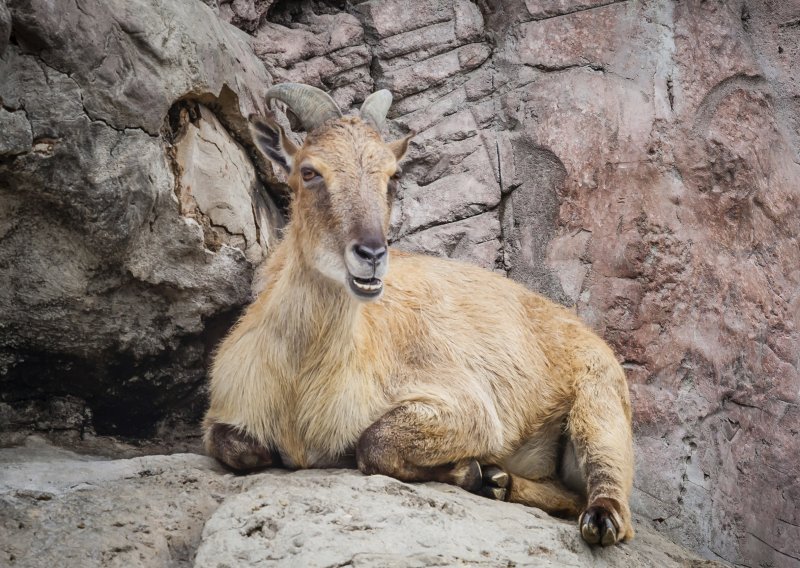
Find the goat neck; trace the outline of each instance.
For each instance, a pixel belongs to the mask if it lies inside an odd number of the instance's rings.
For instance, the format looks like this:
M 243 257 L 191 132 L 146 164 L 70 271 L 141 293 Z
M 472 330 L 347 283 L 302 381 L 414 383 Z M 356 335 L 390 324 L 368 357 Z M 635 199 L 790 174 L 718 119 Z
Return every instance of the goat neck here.
M 341 284 L 330 279 L 315 269 L 298 244 L 303 239 L 297 224 L 289 224 L 283 241 L 276 249 L 266 269 L 271 276 L 267 285 L 266 303 L 265 307 L 272 315 L 273 328 L 285 343 L 287 350 L 302 362 L 322 355 L 322 351 L 334 351 L 342 354 L 353 350 L 363 304 L 353 298 Z

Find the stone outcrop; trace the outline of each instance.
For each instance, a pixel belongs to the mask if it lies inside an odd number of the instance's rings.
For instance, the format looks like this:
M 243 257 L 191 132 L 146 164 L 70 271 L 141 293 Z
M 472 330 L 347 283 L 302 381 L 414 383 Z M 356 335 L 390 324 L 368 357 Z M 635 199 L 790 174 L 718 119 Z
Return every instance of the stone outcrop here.
M 263 259 L 284 221 L 271 195 L 282 195 L 269 167 L 252 156 L 244 116 L 261 108 L 270 79 L 249 46 L 248 35 L 218 20 L 210 9 L 192 2 L 147 3 L 134 9 L 127 1 L 82 3 L 80 9 L 52 11 L 46 2 L 9 2 L 14 34 L 0 61 L 0 129 L 3 133 L 0 145 L 0 370 L 3 395 L 0 406 L 5 432 L 29 429 L 60 430 L 68 434 L 111 433 L 136 436 L 151 435 L 179 415 L 194 422 L 203 408 L 202 396 L 208 352 L 242 306 L 250 299 L 254 268 Z
M 395 95 L 387 136 L 415 132 L 393 216 L 392 240 L 399 247 L 466 260 L 499 271 L 573 308 L 613 345 L 627 371 L 633 398 L 638 465 L 633 505 L 649 525 L 704 555 L 750 565 L 800 566 L 800 461 L 800 271 L 800 29 L 797 3 L 744 0 L 704 2 L 517 0 L 499 2 L 374 0 L 351 2 L 193 1 L 145 2 L 133 11 L 126 2 L 82 3 L 83 9 L 49 13 L 44 3 L 0 0 L 0 310 L 0 411 L 7 441 L 29 430 L 63 432 L 67 438 L 88 438 L 93 431 L 141 436 L 193 421 L 202 409 L 206 356 L 249 297 L 254 269 L 276 240 L 286 199 L 280 177 L 252 152 L 242 117 L 261 107 L 263 90 L 273 82 L 302 81 L 328 90 L 343 108 L 355 107 L 374 89 L 389 88 Z M 223 175 L 231 193 L 213 182 Z
M 0 3 L 0 56 L 2 56 L 10 40 L 11 28 L 11 15 L 6 4 L 6 0 L 2 0 Z
M 229 566 L 387 567 L 535 565 L 539 566 L 692 567 L 714 566 L 642 526 L 634 544 L 593 551 L 583 542 L 574 523 L 552 518 L 535 509 L 487 500 L 450 486 L 435 484 L 407 484 L 382 476 L 367 477 L 350 470 L 320 470 L 291 473 L 278 470 L 242 477 L 223 472 L 210 458 L 189 453 L 118 460 L 100 460 L 49 447 L 38 439 L 30 439 L 24 448 L 0 450 L 0 563 L 9 567 L 36 568 L 43 566 L 126 567 L 195 566 L 199 568 Z

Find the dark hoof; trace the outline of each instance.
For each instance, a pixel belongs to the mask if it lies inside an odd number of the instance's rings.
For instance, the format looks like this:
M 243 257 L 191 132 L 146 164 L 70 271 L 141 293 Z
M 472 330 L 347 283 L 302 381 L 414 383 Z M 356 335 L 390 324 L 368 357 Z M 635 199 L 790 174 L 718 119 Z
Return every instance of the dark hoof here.
M 477 460 L 471 460 L 459 468 L 458 467 L 455 476 L 455 484 L 464 489 L 471 492 L 478 492 L 482 486 L 482 472 L 481 467 Z
M 485 469 L 483 475 L 484 483 L 500 488 L 508 488 L 510 480 L 509 474 L 495 466 L 490 466 Z
M 604 547 L 616 544 L 618 531 L 613 521 L 612 513 L 603 507 L 599 506 L 592 506 L 587 509 L 580 518 L 580 528 L 583 539 L 588 543 L 594 545 L 598 544 Z
M 506 501 L 508 490 L 510 482 L 510 477 L 506 472 L 495 466 L 488 466 L 483 470 L 482 479 L 482 486 L 478 492 L 483 496 L 495 500 Z

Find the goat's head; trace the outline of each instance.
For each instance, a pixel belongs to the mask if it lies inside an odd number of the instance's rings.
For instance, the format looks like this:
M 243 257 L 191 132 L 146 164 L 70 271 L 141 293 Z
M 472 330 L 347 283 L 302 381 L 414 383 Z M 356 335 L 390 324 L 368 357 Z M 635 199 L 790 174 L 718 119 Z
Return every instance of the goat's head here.
M 392 99 L 391 94 L 385 90 L 374 93 L 365 100 L 358 116 L 343 116 L 335 102 L 321 90 L 301 84 L 281 84 L 270 89 L 266 97 L 283 101 L 302 123 L 308 134 L 302 146 L 297 148 L 286 135 L 282 127 L 269 117 L 250 117 L 251 131 L 258 147 L 269 159 L 287 172 L 289 184 L 293 191 L 291 222 L 300 241 L 299 253 L 314 268 L 325 276 L 342 284 L 358 300 L 373 300 L 379 298 L 384 290 L 382 280 L 388 269 L 387 237 L 392 202 L 399 172 L 398 163 L 406 152 L 411 135 L 391 143 L 385 143 L 379 134 Z

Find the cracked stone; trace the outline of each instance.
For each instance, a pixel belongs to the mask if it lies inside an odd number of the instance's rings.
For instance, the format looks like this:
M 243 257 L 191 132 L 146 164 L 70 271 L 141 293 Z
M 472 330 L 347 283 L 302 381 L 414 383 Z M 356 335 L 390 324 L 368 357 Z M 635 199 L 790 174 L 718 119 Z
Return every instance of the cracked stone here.
M 3 55 L 10 39 L 11 29 L 11 16 L 6 4 L 6 0 L 0 0 L 0 57 Z
M 207 7 L 176 2 L 151 2 L 132 8 L 125 2 L 82 2 L 79 9 L 54 12 L 39 2 L 8 2 L 16 36 L 0 60 L 0 118 L 4 159 L 0 161 L 0 311 L 4 314 L 0 334 L 2 401 L 8 421 L 0 426 L 0 439 L 17 438 L 20 432 L 42 429 L 70 441 L 93 429 L 101 434 L 154 435 L 178 421 L 193 421 L 202 413 L 207 352 L 251 296 L 253 271 L 277 236 L 280 224 L 275 207 L 258 185 L 269 182 L 269 170 L 255 169 L 239 144 L 249 143 L 244 116 L 260 108 L 269 81 L 261 61 L 252 52 L 243 33 L 220 22 Z M 219 223 L 247 235 L 247 239 L 209 251 L 200 224 L 181 216 L 174 191 L 177 180 L 167 156 L 172 150 L 165 122 L 175 100 L 190 95 L 215 104 L 215 131 L 223 138 L 228 168 L 244 168 L 241 182 L 232 186 L 237 197 L 230 215 L 222 197 L 203 202 Z M 215 185 L 222 192 L 231 176 L 219 169 L 215 183 L 192 167 L 186 170 L 200 190 Z M 52 401 L 64 396 L 63 384 L 86 412 L 62 412 Z M 31 421 L 29 408 L 39 409 L 41 417 Z M 63 34 L 63 26 L 86 33 Z
M 401 33 L 449 20 L 453 17 L 453 11 L 452 2 L 447 0 L 419 3 L 413 10 L 409 10 L 408 4 L 402 0 L 375 0 L 358 5 L 358 11 L 363 14 L 365 25 L 381 38 L 385 38 Z
M 548 19 L 566 16 L 578 12 L 590 10 L 612 4 L 627 2 L 629 0 L 581 0 L 577 1 L 565 0 L 525 0 L 525 5 L 530 16 L 534 20 Z
M 460 220 L 436 225 L 428 229 L 417 232 L 393 242 L 393 246 L 408 251 L 444 257 L 454 257 L 477 265 L 492 271 L 502 264 L 502 251 L 501 230 L 499 216 L 495 210 Z
M 214 233 L 215 237 L 205 236 L 207 246 L 211 239 L 218 251 L 220 244 L 227 244 L 241 249 L 250 263 L 257 264 L 263 260 L 273 244 L 270 240 L 283 223 L 276 207 L 263 198 L 265 190 L 258 178 L 253 165 L 244 149 L 233 139 L 210 110 L 199 104 L 199 120 L 188 123 L 186 133 L 175 144 L 176 152 L 175 157 L 181 173 L 178 183 L 179 198 L 182 214 L 197 219 L 205 229 Z
M 401 207 L 402 215 L 400 235 L 405 235 L 433 226 L 451 222 L 478 214 L 497 205 L 501 197 L 498 186 L 487 185 L 469 175 L 462 174 L 444 177 L 428 185 L 421 186 L 404 185 Z
M 263 22 L 266 17 L 267 13 L 274 3 L 274 0 L 219 0 L 217 8 L 221 19 L 249 32 L 254 31 Z
M 31 126 L 24 111 L 9 112 L 0 107 L 0 131 L 4 134 L 0 140 L 0 155 L 9 155 L 20 154 L 31 149 L 33 140 L 31 130 Z
M 489 56 L 491 50 L 484 44 L 471 44 L 412 65 L 395 70 L 384 70 L 381 87 L 390 89 L 394 93 L 403 97 L 416 93 L 442 82 L 456 74 L 474 69 L 482 64 Z
M 611 548 L 599 555 L 582 542 L 574 522 L 551 518 L 536 509 L 484 499 L 454 487 L 437 484 L 407 484 L 382 476 L 365 476 L 350 470 L 269 471 L 242 477 L 227 473 L 210 458 L 192 454 L 154 455 L 120 459 L 80 455 L 50 446 L 31 436 L 20 449 L 0 449 L 0 527 L 0 563 L 28 567 L 65 565 L 150 567 L 157 566 L 280 566 L 289 563 L 310 567 L 352 564 L 364 567 L 453 565 L 492 566 L 535 562 L 541 566 L 660 566 L 714 566 L 662 538 L 637 519 L 638 539 L 629 545 Z

